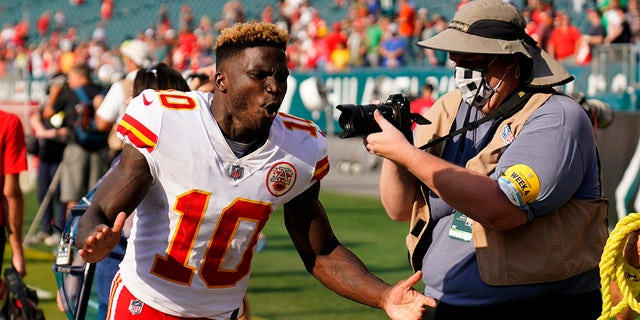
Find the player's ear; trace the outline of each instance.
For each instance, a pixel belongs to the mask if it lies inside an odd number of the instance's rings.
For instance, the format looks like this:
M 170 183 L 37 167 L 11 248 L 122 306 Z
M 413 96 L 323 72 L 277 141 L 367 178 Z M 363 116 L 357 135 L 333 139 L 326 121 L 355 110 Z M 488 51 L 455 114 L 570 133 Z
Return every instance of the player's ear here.
M 214 79 L 214 83 L 216 92 L 218 90 L 222 92 L 226 92 L 226 89 L 227 83 L 225 75 L 221 72 L 219 71 L 215 73 Z

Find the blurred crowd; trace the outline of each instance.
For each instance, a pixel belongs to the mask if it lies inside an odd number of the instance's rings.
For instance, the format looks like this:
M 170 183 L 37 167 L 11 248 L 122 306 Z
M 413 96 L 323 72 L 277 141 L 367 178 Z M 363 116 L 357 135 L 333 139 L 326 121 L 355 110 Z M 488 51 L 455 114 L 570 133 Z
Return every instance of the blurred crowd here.
M 421 49 L 415 46 L 416 42 L 442 30 L 448 26 L 448 17 L 442 15 L 437 9 L 420 6 L 418 0 L 395 0 L 392 6 L 382 6 L 380 0 L 335 0 L 334 6 L 345 8 L 346 16 L 336 21 L 326 20 L 309 0 L 278 0 L 277 5 L 265 4 L 259 19 L 277 24 L 289 30 L 292 36 L 288 50 L 289 65 L 292 70 L 324 70 L 328 72 L 346 71 L 350 68 L 367 67 L 395 68 L 410 65 L 444 65 L 448 60 L 445 53 Z M 79 38 L 75 27 L 68 25 L 63 7 L 54 13 L 45 11 L 31 25 L 23 21 L 5 24 L 0 32 L 0 79 L 9 76 L 24 76 L 25 71 L 37 79 L 67 72 L 73 64 L 87 63 L 101 81 L 107 85 L 125 75 L 119 51 L 120 45 L 110 48 L 107 44 L 106 28 L 112 16 L 114 0 L 101 0 L 100 19 L 89 40 Z M 592 3 L 585 0 L 573 0 L 571 5 L 564 4 L 561 11 L 553 0 L 523 0 L 521 4 L 511 0 L 523 13 L 529 22 L 527 32 L 545 49 L 561 62 L 569 64 L 588 64 L 593 46 L 611 43 L 636 43 L 640 30 L 640 17 L 637 0 L 599 0 Z M 145 30 L 130 30 L 131 34 L 150 45 L 157 61 L 163 62 L 185 73 L 192 72 L 215 62 L 212 49 L 221 28 L 248 19 L 243 2 L 238 0 L 230 0 L 225 3 L 219 20 L 215 21 L 205 14 L 197 16 L 188 4 L 182 5 L 177 23 L 170 20 L 167 4 L 159 4 L 157 18 Z M 584 16 L 589 25 L 579 28 L 571 18 Z M 32 28 L 36 28 L 38 40 L 30 40 L 29 34 Z M 459 0 L 459 7 L 473 0 Z M 85 5 L 79 1 L 72 5 Z

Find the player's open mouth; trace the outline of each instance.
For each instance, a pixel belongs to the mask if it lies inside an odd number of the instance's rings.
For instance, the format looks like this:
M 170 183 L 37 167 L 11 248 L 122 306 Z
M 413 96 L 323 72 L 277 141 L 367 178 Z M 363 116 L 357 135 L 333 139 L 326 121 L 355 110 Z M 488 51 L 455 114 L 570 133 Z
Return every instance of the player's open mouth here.
M 280 105 L 277 103 L 270 103 L 265 106 L 265 108 L 268 114 L 273 116 L 274 115 L 278 112 L 279 108 Z

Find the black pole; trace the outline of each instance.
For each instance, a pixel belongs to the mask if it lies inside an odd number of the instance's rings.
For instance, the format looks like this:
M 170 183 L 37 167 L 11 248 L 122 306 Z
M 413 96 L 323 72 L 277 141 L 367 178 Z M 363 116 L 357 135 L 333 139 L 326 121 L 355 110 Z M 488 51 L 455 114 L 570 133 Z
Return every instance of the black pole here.
M 75 320 L 84 320 L 86 316 L 87 311 L 87 307 L 91 292 L 92 285 L 95 271 L 95 263 L 87 263 L 85 269 L 85 273 L 81 288 L 79 297 L 78 304 L 75 315 Z

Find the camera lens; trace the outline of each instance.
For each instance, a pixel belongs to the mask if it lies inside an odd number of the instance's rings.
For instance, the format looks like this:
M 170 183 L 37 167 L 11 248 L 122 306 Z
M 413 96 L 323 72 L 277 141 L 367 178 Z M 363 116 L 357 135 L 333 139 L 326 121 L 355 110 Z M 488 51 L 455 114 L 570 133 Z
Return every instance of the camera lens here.
M 345 104 L 343 105 L 338 105 L 336 108 L 342 112 L 338 120 L 339 124 L 343 131 L 340 135 L 340 138 L 348 138 L 380 131 L 380 129 L 373 117 L 373 113 L 377 108 L 386 118 L 392 116 L 393 112 L 390 107 L 383 104 L 381 105 L 375 105 L 371 104 L 367 105 L 361 105 Z
M 601 100 L 595 99 L 588 99 L 583 103 L 583 107 L 589 114 L 592 121 L 596 127 L 601 128 L 605 128 L 609 126 L 613 121 L 614 117 L 614 113 L 610 105 Z

